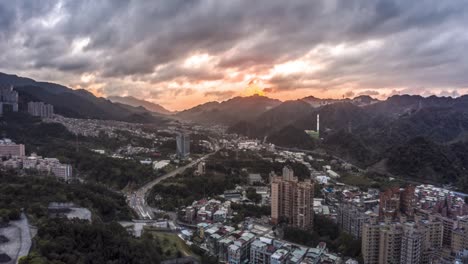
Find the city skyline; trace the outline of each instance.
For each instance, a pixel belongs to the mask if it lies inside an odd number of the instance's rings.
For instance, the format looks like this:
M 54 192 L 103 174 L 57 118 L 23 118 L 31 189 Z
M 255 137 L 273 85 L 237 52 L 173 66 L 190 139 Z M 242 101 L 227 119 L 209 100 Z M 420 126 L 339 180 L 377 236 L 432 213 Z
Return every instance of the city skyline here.
M 468 5 L 463 1 L 431 1 L 415 2 L 382 0 L 378 1 L 294 1 L 287 4 L 279 1 L 258 2 L 236 1 L 227 3 L 211 1 L 128 2 L 102 1 L 98 2 L 54 1 L 35 3 L 24 1 L 0 4 L 1 23 L 0 47 L 5 51 L 0 57 L 0 71 L 63 84 L 76 89 L 83 88 L 99 96 L 132 96 L 160 104 L 171 110 L 183 110 L 208 101 L 221 101 L 232 97 L 259 94 L 284 101 L 313 95 L 322 98 L 335 98 L 350 97 L 366 94 L 381 99 L 400 93 L 427 95 L 457 96 L 466 94 L 468 88 L 467 65 L 463 49 L 468 43 L 464 27 L 467 23 Z

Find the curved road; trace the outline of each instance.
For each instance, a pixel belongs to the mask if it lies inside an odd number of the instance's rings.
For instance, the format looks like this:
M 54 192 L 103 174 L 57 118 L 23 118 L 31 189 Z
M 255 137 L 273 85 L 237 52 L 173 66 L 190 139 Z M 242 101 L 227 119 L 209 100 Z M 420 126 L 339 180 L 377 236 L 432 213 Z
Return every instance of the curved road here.
M 152 211 L 150 207 L 146 202 L 146 197 L 147 193 L 151 190 L 151 188 L 160 182 L 168 178 L 173 177 L 183 172 L 187 169 L 195 165 L 204 160 L 215 153 L 217 152 L 215 151 L 204 156 L 172 171 L 155 179 L 148 183 L 143 186 L 137 190 L 127 195 L 127 200 L 130 206 L 138 215 L 139 219 L 153 219 Z

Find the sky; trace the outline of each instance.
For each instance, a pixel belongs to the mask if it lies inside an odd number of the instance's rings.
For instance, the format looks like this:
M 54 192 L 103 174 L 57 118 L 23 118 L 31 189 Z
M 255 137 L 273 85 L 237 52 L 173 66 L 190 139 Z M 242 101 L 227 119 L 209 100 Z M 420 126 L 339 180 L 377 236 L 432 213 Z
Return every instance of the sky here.
M 44 81 L 56 82 L 77 89 L 86 89 L 98 96 L 132 96 L 160 104 L 171 110 L 187 109 L 203 102 L 225 100 L 235 96 L 246 96 L 257 93 L 282 100 L 290 100 L 312 95 L 321 98 L 337 98 L 369 95 L 382 99 L 395 94 L 410 94 L 451 96 L 455 97 L 468 93 L 468 0 L 290 0 L 244 0 L 151 0 L 71 0 L 67 1 L 39 0 L 0 0 L 0 71 Z

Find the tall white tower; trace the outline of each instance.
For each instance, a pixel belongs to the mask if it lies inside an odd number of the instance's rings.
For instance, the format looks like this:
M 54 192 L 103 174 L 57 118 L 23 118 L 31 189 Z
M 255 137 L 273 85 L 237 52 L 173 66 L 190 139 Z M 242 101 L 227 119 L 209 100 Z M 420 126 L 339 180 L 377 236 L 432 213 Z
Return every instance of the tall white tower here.
M 317 114 L 317 128 L 316 132 L 319 133 L 319 123 L 320 121 L 319 114 Z

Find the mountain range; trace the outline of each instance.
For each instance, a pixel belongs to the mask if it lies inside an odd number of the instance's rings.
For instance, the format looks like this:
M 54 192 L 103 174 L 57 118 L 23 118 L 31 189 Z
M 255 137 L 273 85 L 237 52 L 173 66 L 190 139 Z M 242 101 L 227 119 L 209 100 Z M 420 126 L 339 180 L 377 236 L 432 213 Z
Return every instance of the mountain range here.
M 274 99 L 257 95 L 248 97 L 237 97 L 221 102 L 209 102 L 181 112 L 175 115 L 177 118 L 205 124 L 220 124 L 228 126 L 228 132 L 240 134 L 253 138 L 264 139 L 279 146 L 302 149 L 321 149 L 371 171 L 395 177 L 408 177 L 422 181 L 434 183 L 455 183 L 459 187 L 468 187 L 468 96 L 462 96 L 457 98 L 432 96 L 428 97 L 413 95 L 396 95 L 384 100 L 378 100 L 368 96 L 361 96 L 351 99 L 321 99 L 314 97 L 306 97 L 301 99 L 282 102 Z M 315 130 L 317 126 L 317 115 L 320 115 L 320 140 L 308 136 L 305 130 Z
M 115 103 L 119 103 L 129 105 L 135 107 L 143 107 L 149 111 L 161 114 L 168 115 L 173 113 L 162 106 L 158 104 L 154 103 L 144 100 L 136 98 L 132 96 L 109 96 L 106 98 Z
M 107 119 L 134 122 L 163 122 L 169 119 L 176 119 L 209 125 L 218 124 L 227 126 L 229 132 L 260 139 L 285 147 L 304 149 L 321 149 L 369 170 L 392 176 L 408 177 L 429 182 L 455 183 L 463 188 L 468 188 L 468 96 L 462 96 L 457 98 L 432 96 L 428 97 L 413 95 L 396 95 L 384 100 L 378 100 L 368 96 L 361 96 L 350 99 L 320 99 L 312 96 L 284 102 L 263 96 L 236 97 L 220 102 L 208 102 L 180 112 L 172 113 L 161 106 L 131 97 L 111 97 L 110 100 L 95 96 L 85 90 L 74 90 L 58 84 L 35 81 L 31 79 L 0 73 L 0 87 L 13 85 L 20 94 L 20 104 L 24 108 L 28 101 L 42 101 L 54 105 L 56 112 L 68 117 Z M 317 126 L 317 115 L 320 115 L 320 139 L 311 138 L 304 130 L 315 130 Z
M 281 101 L 263 96 L 254 95 L 247 97 L 237 97 L 221 102 L 210 102 L 202 104 L 190 109 L 182 111 L 176 114 L 175 117 L 183 120 L 206 124 L 217 124 L 232 125 L 241 121 L 248 121 L 253 120 L 265 112 L 274 108 L 282 103 Z
M 458 183 L 458 186 L 468 186 L 465 182 L 468 180 L 468 95 L 456 98 L 432 96 L 428 97 L 404 95 L 396 95 L 384 101 L 366 100 L 367 103 L 357 103 L 352 100 L 339 100 L 326 104 L 308 104 L 304 100 L 288 101 L 260 114 L 257 118 L 241 121 L 231 126 L 228 131 L 261 139 L 266 137 L 268 141 L 282 146 L 311 149 L 320 148 L 365 168 L 394 176 L 409 177 L 430 182 Z M 317 140 L 306 136 L 305 130 L 316 130 L 318 113 L 320 117 L 320 136 L 322 140 Z

